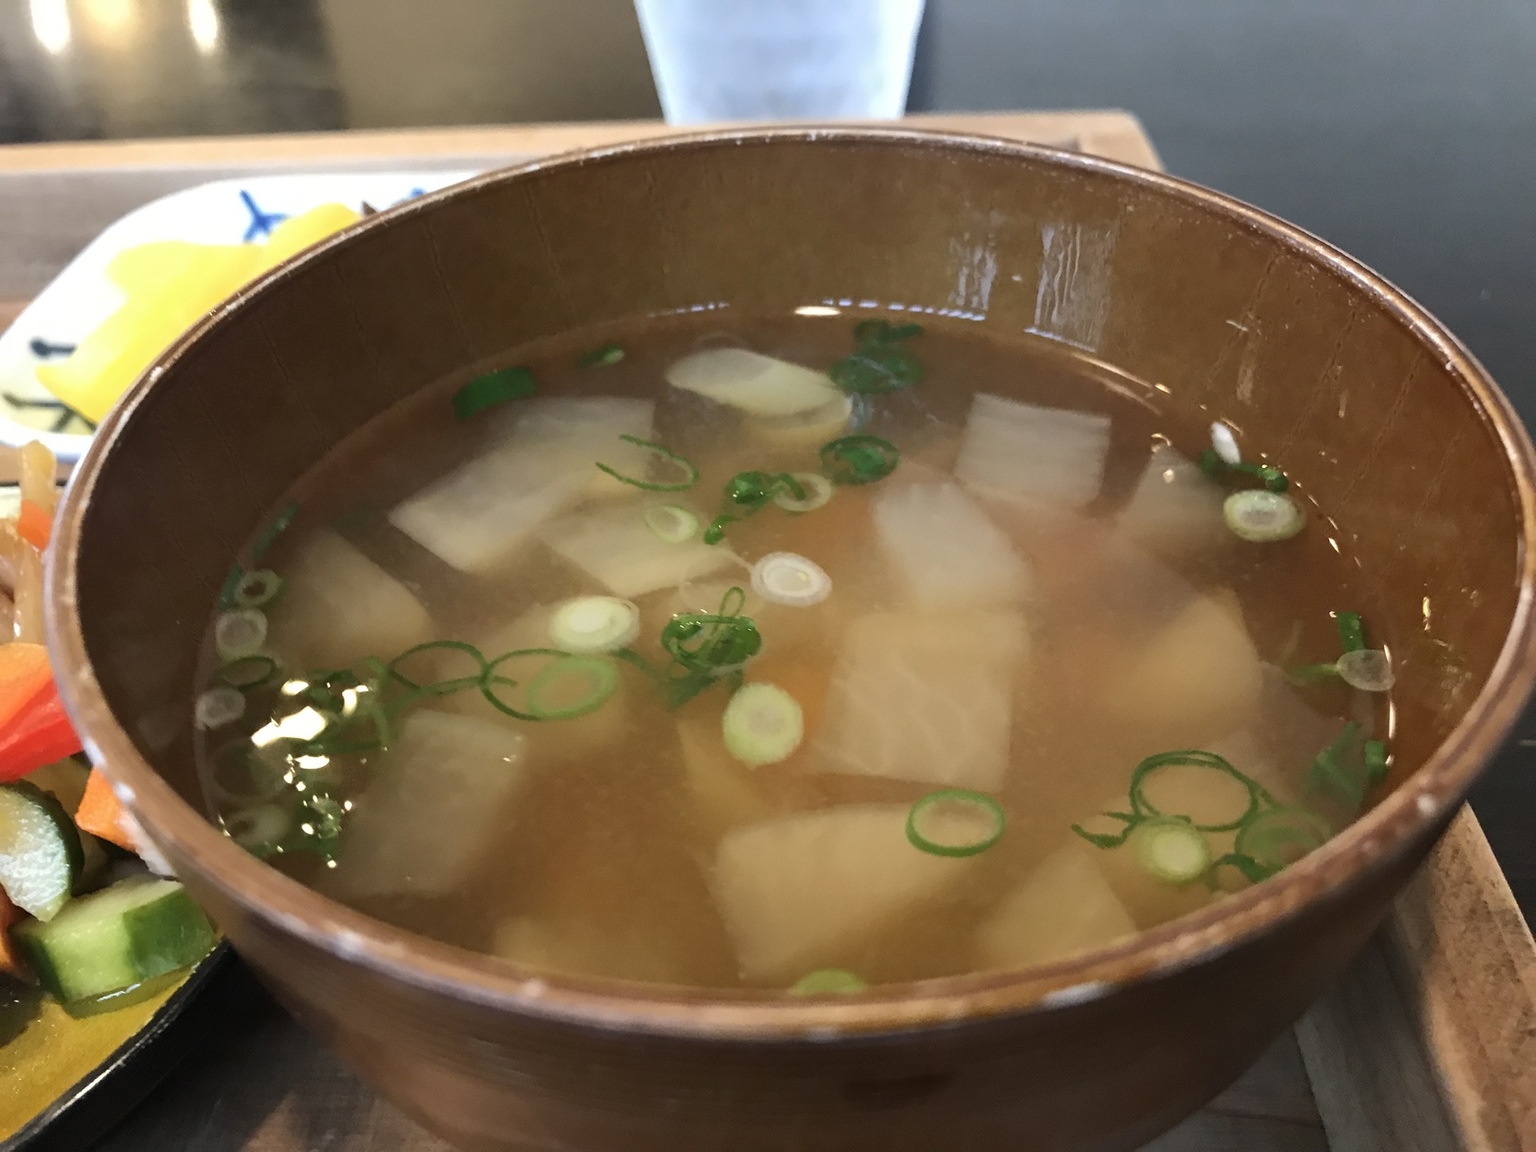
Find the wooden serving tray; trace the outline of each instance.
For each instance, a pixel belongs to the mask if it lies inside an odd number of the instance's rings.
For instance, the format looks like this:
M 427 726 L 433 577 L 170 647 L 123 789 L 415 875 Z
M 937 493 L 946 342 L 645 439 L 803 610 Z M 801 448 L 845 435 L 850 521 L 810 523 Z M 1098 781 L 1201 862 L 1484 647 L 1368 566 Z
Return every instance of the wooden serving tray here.
M 1536 1152 L 1536 947 L 1473 814 L 1464 808 L 1366 952 L 1332 991 L 1224 1095 L 1150 1146 L 1156 1152 Z M 0 147 L 0 327 L 94 235 L 118 216 L 154 197 L 210 180 L 268 172 L 494 167 L 577 147 L 644 138 L 667 130 L 656 122 L 630 122 Z M 275 1014 L 230 1029 L 195 1066 L 182 1069 L 100 1146 L 97 1152 L 446 1152 L 445 1147 L 379 1099 L 286 1017 Z M 1043 142 L 1150 167 L 1161 163 L 1135 116 L 1113 111 L 920 116 L 911 123 Z

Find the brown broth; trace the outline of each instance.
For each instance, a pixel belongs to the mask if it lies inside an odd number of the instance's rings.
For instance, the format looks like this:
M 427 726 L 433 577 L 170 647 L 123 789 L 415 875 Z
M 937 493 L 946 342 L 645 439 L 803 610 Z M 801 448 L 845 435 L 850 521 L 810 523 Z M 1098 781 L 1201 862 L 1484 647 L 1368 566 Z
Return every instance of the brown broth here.
M 1127 722 L 1105 691 L 1193 597 L 1216 594 L 1236 606 L 1261 660 L 1282 667 L 1332 660 L 1339 652 L 1331 612 L 1348 607 L 1372 618 L 1354 558 L 1336 551 L 1315 508 L 1302 535 L 1278 545 L 1245 544 L 1218 527 L 1213 546 L 1159 556 L 1130 546 L 1113 519 L 1133 493 L 1154 443 L 1170 443 L 1190 459 L 1209 443 L 1208 415 L 1179 407 L 1179 399 L 1051 343 L 1031 338 L 1002 341 L 960 321 L 939 321 L 908 345 L 927 368 L 916 387 L 871 398 L 866 432 L 892 440 L 903 454 L 895 474 L 870 486 L 841 488 L 828 506 L 794 517 L 772 506 L 727 527 L 726 544 L 747 559 L 786 550 L 814 558 L 833 579 L 833 596 L 812 610 L 766 605 L 755 615 L 766 645 L 746 677 L 782 685 L 806 709 L 807 739 L 784 763 L 749 770 L 728 758 L 719 731 L 729 687 L 717 684 L 671 711 L 641 671 L 620 662 L 620 692 L 591 717 L 533 723 L 497 716 L 472 689 L 417 705 L 498 724 L 527 736 L 522 791 L 496 811 L 492 836 L 464 879 L 442 894 L 350 893 L 318 854 L 293 850 L 269 857 L 275 866 L 384 920 L 453 943 L 547 969 L 677 984 L 786 987 L 799 972 L 782 962 L 746 965 L 721 914 L 715 856 L 723 829 L 853 804 L 910 805 L 939 784 L 839 772 L 823 746 L 828 686 L 850 623 L 867 613 L 902 610 L 903 599 L 872 527 L 871 506 L 886 489 L 942 478 L 954 464 L 974 391 L 1052 407 L 1108 414 L 1112 430 L 1101 494 L 1079 514 L 1065 517 L 990 499 L 982 506 L 1031 570 L 1024 657 L 1014 662 L 1006 781 L 994 792 L 1008 814 L 1005 835 L 928 894 L 829 946 L 805 950 L 803 968 L 845 967 L 871 983 L 915 979 L 1066 955 L 1115 935 L 1102 924 L 1068 932 L 1072 907 L 1096 901 L 1073 877 L 1108 883 L 1124 914 L 1141 929 L 1201 906 L 1244 882 L 1229 868 L 1218 884 L 1167 885 L 1136 871 L 1129 849 L 1096 849 L 1069 830 L 1106 807 L 1124 806 L 1131 769 L 1190 730 L 1174 707 L 1143 722 Z M 433 637 L 477 643 L 533 606 L 608 590 L 535 541 L 491 576 L 459 572 L 390 523 L 389 509 L 504 436 L 521 400 L 460 423 L 447 402 L 466 374 L 447 380 L 380 418 L 320 464 L 292 493 L 300 514 L 260 562 L 283 574 L 321 530 L 334 531 L 409 589 L 430 616 Z M 529 367 L 543 397 L 620 396 L 656 399 L 653 438 L 696 462 L 704 476 L 688 497 L 708 519 L 728 476 L 744 468 L 816 469 L 815 447 L 779 452 L 747 437 L 733 413 L 661 383 L 669 363 L 722 338 L 819 369 L 850 353 L 853 316 L 746 319 L 686 315 L 575 335 L 518 350 L 504 361 Z M 1383 732 L 1386 702 L 1335 684 L 1293 689 L 1270 671 L 1259 716 L 1228 750 L 1284 804 L 1300 799 L 1313 757 L 1346 717 Z M 1044 865 L 1063 878 L 1016 905 L 1030 941 L 1001 959 L 980 927 Z M 333 756 L 323 772 L 337 801 L 365 797 L 370 776 L 388 751 Z M 264 722 L 279 699 L 270 687 L 251 693 L 248 716 L 203 738 L 205 766 Z M 661 665 L 658 631 L 683 604 L 668 590 L 636 597 L 643 616 L 636 652 Z M 955 633 L 950 661 L 994 644 L 990 629 Z M 611 367 L 577 367 L 582 352 L 614 342 L 627 354 Z M 706 788 L 690 770 L 683 739 L 714 766 Z M 275 639 L 272 651 L 290 676 L 310 671 Z M 226 819 L 243 807 L 209 789 L 212 809 Z M 743 567 L 698 582 L 748 584 Z M 1231 834 L 1210 834 L 1214 854 L 1231 850 Z M 1356 814 L 1321 804 L 1335 826 Z M 298 798 L 288 785 L 270 804 L 289 806 Z M 399 653 L 355 651 L 351 661 Z M 460 828 L 430 830 L 451 840 Z

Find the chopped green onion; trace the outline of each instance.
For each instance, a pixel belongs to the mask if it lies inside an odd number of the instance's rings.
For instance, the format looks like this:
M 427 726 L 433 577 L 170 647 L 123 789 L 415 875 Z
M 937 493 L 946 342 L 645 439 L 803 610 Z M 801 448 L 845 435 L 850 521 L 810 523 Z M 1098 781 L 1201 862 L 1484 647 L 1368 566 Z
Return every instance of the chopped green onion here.
M 387 677 L 380 679 L 391 679 L 420 695 L 441 696 L 478 686 L 486 673 L 487 663 L 478 648 L 465 642 L 449 640 L 434 640 L 415 645 L 399 655 L 387 667 Z M 461 676 L 423 681 L 419 682 L 402 671 L 402 666 L 414 657 L 427 653 L 462 653 L 470 658 L 474 669 Z
M 274 853 L 293 829 L 294 819 L 291 813 L 279 806 L 268 804 L 243 810 L 221 817 L 225 833 L 239 845 L 258 857 L 263 857 Z
M 286 787 L 282 769 L 260 756 L 247 737 L 240 737 L 214 754 L 209 780 L 211 789 L 222 801 L 247 805 L 269 801 Z
M 661 645 L 679 665 L 689 670 L 718 675 L 740 668 L 761 650 L 762 639 L 752 618 L 723 610 L 718 614 L 694 613 L 676 615 L 661 631 Z
M 524 366 L 505 368 L 486 373 L 471 380 L 454 393 L 451 403 L 455 417 L 461 421 L 466 421 L 482 411 L 508 402 L 533 396 L 538 390 L 532 373 Z
M 1244 854 L 1235 852 L 1226 854 L 1212 862 L 1206 876 L 1207 884 L 1213 891 L 1220 887 L 1220 870 L 1226 867 L 1235 867 L 1248 882 L 1256 884 L 1272 876 L 1278 870 L 1269 868 L 1253 858 Z
M 806 974 L 788 989 L 788 994 L 798 996 L 849 994 L 861 992 L 868 988 L 868 983 L 855 974 L 844 969 L 829 968 L 816 970 Z
M 516 719 L 531 721 L 538 721 L 547 718 L 536 714 L 530 709 L 525 710 L 514 708 L 499 696 L 496 690 L 503 687 L 517 687 L 520 681 L 500 675 L 499 671 L 507 662 L 527 657 L 540 656 L 555 658 L 568 658 L 569 654 L 550 648 L 531 648 L 510 651 L 487 663 L 479 687 L 484 698 L 499 711 Z
M 856 434 L 831 441 L 820 449 L 820 457 L 825 470 L 836 484 L 859 485 L 877 481 L 891 474 L 899 462 L 899 452 L 891 442 L 871 435 Z
M 612 662 L 596 656 L 566 655 L 547 664 L 529 682 L 526 693 L 526 707 L 531 714 L 541 720 L 573 719 L 594 712 L 615 693 L 620 683 L 618 671 Z
M 924 375 L 924 365 L 915 355 L 898 346 L 900 342 L 920 334 L 923 330 L 916 324 L 892 325 L 884 320 L 865 320 L 856 325 L 854 335 L 858 346 L 853 354 L 833 364 L 827 373 L 833 382 L 844 391 L 855 394 L 874 394 L 899 390 L 920 382 Z
M 195 724 L 200 729 L 209 730 L 223 727 L 241 718 L 246 710 L 246 700 L 243 694 L 233 687 L 219 686 L 205 691 L 196 700 L 194 714 Z
M 1135 832 L 1135 848 L 1138 863 L 1147 874 L 1160 881 L 1175 885 L 1188 884 L 1204 875 L 1212 862 L 1210 846 L 1204 835 L 1193 825 L 1181 819 L 1158 818 L 1144 821 Z
M 1390 768 L 1390 762 L 1385 742 L 1378 740 L 1367 740 L 1364 745 L 1363 754 L 1366 767 L 1368 783 L 1374 785 L 1386 777 Z
M 624 348 L 616 344 L 608 344 L 588 352 L 579 359 L 578 366 L 583 367 L 603 367 L 615 365 L 623 360 L 625 356 Z
M 1300 859 L 1326 842 L 1333 830 L 1321 816 L 1302 808 L 1282 807 L 1269 810 L 1258 815 L 1239 831 L 1233 846 L 1237 853 L 1250 858 L 1271 872 L 1276 872 Z
M 215 648 L 221 661 L 227 662 L 258 653 L 265 643 L 267 636 L 267 617 L 257 609 L 244 608 L 222 613 L 216 621 L 214 631 Z
M 276 677 L 278 670 L 277 661 L 270 656 L 260 653 L 238 658 L 224 665 L 215 675 L 215 679 L 224 685 L 243 690 L 249 690 L 264 686 Z
M 643 515 L 643 519 L 652 532 L 665 543 L 684 543 L 699 534 L 701 525 L 698 516 L 690 510 L 678 504 L 666 504 L 648 508 Z
M 1346 653 L 1362 650 L 1367 647 L 1362 616 L 1358 612 L 1348 611 L 1339 611 L 1335 613 L 1336 624 L 1342 651 Z
M 832 499 L 835 489 L 830 480 L 818 473 L 797 472 L 788 474 L 804 491 L 804 497 L 796 497 L 787 487 L 774 495 L 773 502 L 784 511 L 795 513 L 803 513 L 822 507 Z
M 1214 477 L 1220 477 L 1224 474 L 1235 472 L 1249 475 L 1260 481 L 1264 489 L 1276 494 L 1285 493 L 1290 485 L 1288 479 L 1281 469 L 1273 465 L 1244 463 L 1225 459 L 1223 455 L 1212 449 L 1206 449 L 1199 454 L 1198 463 L 1203 472 Z
M 275 601 L 284 589 L 285 581 L 270 569 L 262 569 L 244 574 L 234 591 L 233 600 L 238 607 L 247 608 L 261 607 Z
M 929 854 L 950 857 L 967 857 L 979 854 L 996 844 L 1005 831 L 1006 817 L 1003 807 L 992 796 L 969 789 L 943 789 L 924 796 L 912 805 L 906 825 L 907 837 L 914 847 Z
M 792 607 L 809 607 L 824 601 L 832 591 L 831 579 L 822 568 L 806 557 L 790 552 L 775 552 L 763 556 L 752 566 L 751 583 L 754 591 L 766 600 Z
M 1286 671 L 1286 675 L 1293 683 L 1304 686 L 1334 680 L 1339 677 L 1339 668 L 1337 663 L 1300 665 Z
M 663 461 L 681 470 L 681 478 L 674 481 L 653 481 L 626 476 L 610 466 L 600 462 L 596 463 L 597 468 L 620 482 L 645 490 L 666 492 L 686 490 L 693 487 L 699 480 L 699 471 L 689 460 L 659 444 L 625 434 L 617 438 L 622 441 L 648 450 Z
M 259 562 L 273 542 L 288 528 L 297 515 L 300 505 L 296 502 L 289 502 L 274 518 L 253 544 L 250 552 L 251 562 Z
M 1202 832 L 1222 832 L 1236 830 L 1256 815 L 1263 805 L 1273 805 L 1273 799 L 1259 783 L 1240 771 L 1224 758 L 1216 754 L 1199 750 L 1181 750 L 1151 756 L 1142 761 L 1132 773 L 1129 790 L 1133 813 L 1140 818 L 1178 817 L 1187 819 L 1187 814 L 1160 811 L 1147 797 L 1147 785 L 1156 774 L 1170 768 L 1179 767 L 1193 768 L 1217 772 L 1238 782 L 1246 792 L 1246 803 L 1242 812 L 1229 821 L 1205 824 L 1190 821 L 1190 826 Z
M 725 747 L 735 759 L 753 768 L 782 762 L 797 750 L 804 737 L 803 713 L 799 703 L 784 689 L 769 683 L 751 683 L 743 686 L 733 694 L 723 714 L 722 728 Z
M 708 545 L 714 545 L 720 543 L 723 539 L 726 526 L 740 518 L 725 514 L 716 517 L 705 530 L 702 537 L 703 542 Z
M 1333 741 L 1316 756 L 1308 772 L 1307 785 L 1311 791 L 1331 791 L 1352 808 L 1358 807 L 1363 801 L 1366 784 L 1363 774 L 1356 776 L 1343 762 L 1343 757 L 1350 752 L 1361 734 L 1361 724 L 1351 721 L 1345 724 Z
M 1369 692 L 1385 692 L 1390 690 L 1396 681 L 1387 653 L 1378 649 L 1361 648 L 1346 651 L 1336 663 L 1338 674 L 1343 681 L 1356 689 Z
M 1249 489 L 1233 493 L 1224 500 L 1223 509 L 1224 520 L 1231 531 L 1242 539 L 1257 543 L 1277 542 L 1292 538 L 1300 532 L 1305 524 L 1305 514 L 1299 505 L 1289 497 L 1264 489 Z
M 550 618 L 549 631 L 551 642 L 558 648 L 574 654 L 587 655 L 611 652 L 630 645 L 639 634 L 639 610 L 632 602 L 615 597 L 594 595 L 573 598 L 559 605 Z

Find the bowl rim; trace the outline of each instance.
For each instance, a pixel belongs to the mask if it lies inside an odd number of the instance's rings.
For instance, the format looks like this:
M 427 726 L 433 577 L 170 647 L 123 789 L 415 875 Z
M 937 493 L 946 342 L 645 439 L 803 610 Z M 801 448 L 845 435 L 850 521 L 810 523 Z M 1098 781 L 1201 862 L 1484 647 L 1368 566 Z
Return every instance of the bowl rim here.
M 207 315 L 160 356 L 102 423 L 64 495 L 47 570 L 46 626 L 62 698 L 93 762 L 107 764 L 117 791 L 156 844 L 257 922 L 389 980 L 468 1004 L 563 1024 L 658 1036 L 748 1042 L 810 1040 L 877 1035 L 1057 1009 L 1101 998 L 1126 985 L 1171 975 L 1275 930 L 1308 907 L 1341 897 L 1440 830 L 1523 709 L 1536 673 L 1536 453 L 1510 402 L 1467 349 L 1407 294 L 1328 243 L 1252 205 L 1175 177 L 1084 154 L 976 134 L 902 127 L 796 125 L 692 132 L 543 158 L 487 173 L 363 220 L 285 263 Z M 948 151 L 1004 157 L 1115 179 L 1226 219 L 1235 227 L 1280 243 L 1377 302 L 1442 362 L 1502 448 L 1519 514 L 1516 602 L 1508 633 L 1482 690 L 1426 762 L 1382 801 L 1326 844 L 1269 881 L 1107 947 L 1044 965 L 885 985 L 848 997 L 786 999 L 780 991 L 683 988 L 544 973 L 399 929 L 329 899 L 243 852 L 153 771 L 107 705 L 87 654 L 78 608 L 77 565 L 85 510 L 114 441 L 159 377 L 207 333 L 222 327 L 323 253 L 400 224 L 448 199 L 531 176 L 678 152 L 820 142 L 849 146 Z

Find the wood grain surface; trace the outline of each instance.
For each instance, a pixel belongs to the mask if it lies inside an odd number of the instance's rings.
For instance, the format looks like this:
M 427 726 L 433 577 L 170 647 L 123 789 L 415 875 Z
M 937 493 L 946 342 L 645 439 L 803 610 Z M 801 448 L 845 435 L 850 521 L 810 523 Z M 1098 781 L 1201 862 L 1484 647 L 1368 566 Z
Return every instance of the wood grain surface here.
M 1536 949 L 1470 811 L 1464 810 L 1369 949 L 1333 991 L 1224 1094 L 1147 1148 L 1164 1152 L 1536 1152 Z M 53 144 L 0 148 L 0 300 L 0 325 L 99 228 L 144 200 L 206 180 L 259 171 L 487 167 L 569 148 L 640 138 L 664 130 L 656 123 L 623 123 L 85 144 Z M 100 1146 L 100 1152 L 437 1152 L 445 1148 L 375 1095 L 276 1009 L 237 1024 L 167 1083 Z M 1123 112 L 923 116 L 920 124 L 1049 142 L 1155 168 L 1158 158 L 1135 118 Z

